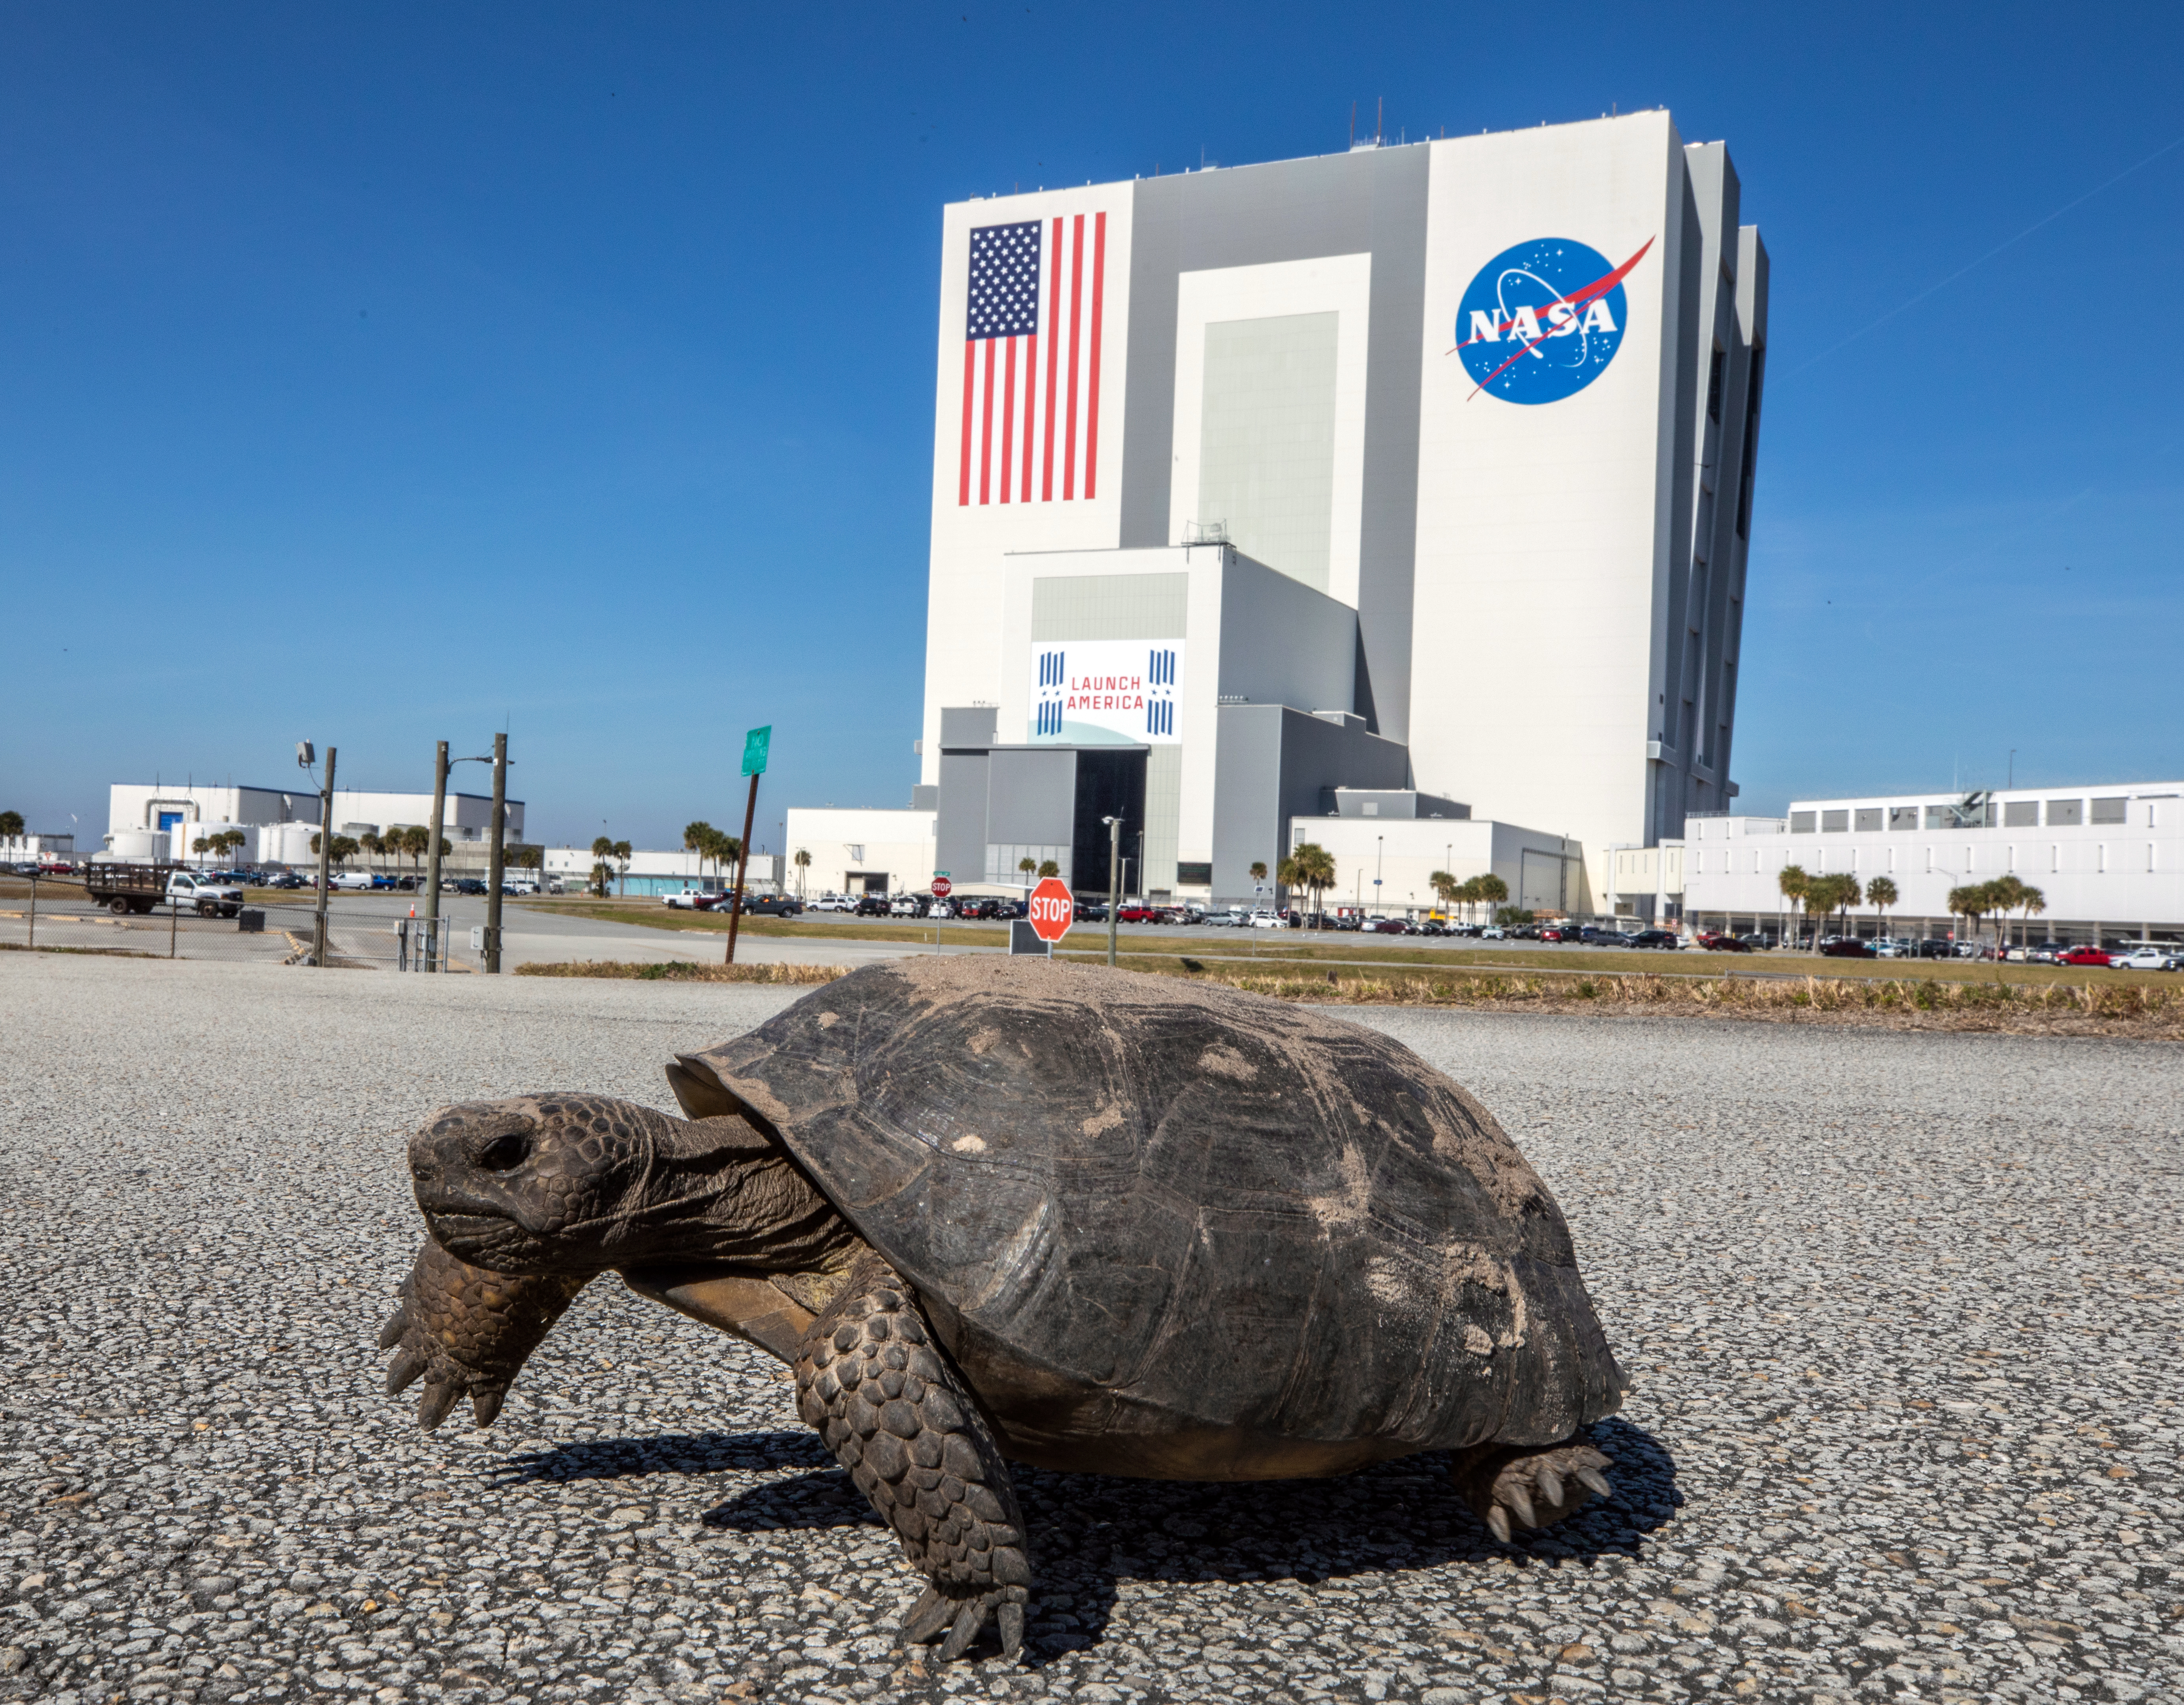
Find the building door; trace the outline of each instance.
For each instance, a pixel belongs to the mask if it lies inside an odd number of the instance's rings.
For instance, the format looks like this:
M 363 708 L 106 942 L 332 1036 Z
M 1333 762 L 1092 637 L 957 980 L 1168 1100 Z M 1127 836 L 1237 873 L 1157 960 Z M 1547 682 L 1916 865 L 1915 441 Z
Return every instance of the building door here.
M 1566 862 L 1559 854 L 1548 854 L 1528 849 L 1522 852 L 1518 905 L 1529 911 L 1567 911 L 1563 880 Z

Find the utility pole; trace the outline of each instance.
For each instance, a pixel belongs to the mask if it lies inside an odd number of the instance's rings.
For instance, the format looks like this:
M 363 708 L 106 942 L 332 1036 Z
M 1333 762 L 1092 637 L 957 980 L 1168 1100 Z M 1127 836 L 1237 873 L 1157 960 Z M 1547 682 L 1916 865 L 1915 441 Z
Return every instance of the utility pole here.
M 1120 858 L 1119 847 L 1122 818 L 1110 815 L 1104 819 L 1110 830 L 1111 852 L 1108 915 L 1107 964 L 1112 968 L 1117 964 L 1117 930 L 1120 904 Z
M 321 968 L 326 966 L 328 952 L 328 894 L 330 881 L 331 847 L 334 832 L 332 816 L 337 749 L 330 746 L 327 752 L 326 775 L 321 793 L 320 850 L 313 964 Z
M 733 964 L 749 861 L 759 780 L 769 761 L 772 724 L 748 730 L 740 772 L 749 779 L 745 819 L 738 857 L 738 874 L 731 899 L 731 916 L 724 964 Z
M 738 872 L 732 897 L 730 923 L 724 964 L 733 964 L 749 854 L 749 846 L 760 777 L 754 772 L 750 776 L 743 836 L 739 847 Z
M 442 957 L 438 936 L 439 898 L 441 881 L 441 850 L 447 785 L 449 773 L 448 743 L 443 740 L 437 743 L 434 798 L 430 827 L 425 916 L 426 954 L 425 969 L 437 972 Z
M 484 969 L 489 975 L 501 972 L 502 886 L 504 869 L 507 749 L 507 734 L 502 731 L 494 736 L 493 764 L 493 792 L 488 861 L 487 920 L 485 936 Z

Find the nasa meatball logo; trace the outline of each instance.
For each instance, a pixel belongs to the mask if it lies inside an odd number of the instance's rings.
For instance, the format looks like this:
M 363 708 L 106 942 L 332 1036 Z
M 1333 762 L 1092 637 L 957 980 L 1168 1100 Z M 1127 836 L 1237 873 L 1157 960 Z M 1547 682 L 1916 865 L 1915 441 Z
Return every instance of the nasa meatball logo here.
M 1629 317 L 1623 281 L 1652 247 L 1652 238 L 1619 267 L 1587 244 L 1563 238 L 1541 238 L 1510 247 L 1481 268 L 1462 296 L 1457 318 L 1455 349 L 1474 382 L 1471 397 L 1483 391 L 1512 403 L 1535 405 L 1558 402 L 1583 390 L 1606 371 L 1619 347 Z

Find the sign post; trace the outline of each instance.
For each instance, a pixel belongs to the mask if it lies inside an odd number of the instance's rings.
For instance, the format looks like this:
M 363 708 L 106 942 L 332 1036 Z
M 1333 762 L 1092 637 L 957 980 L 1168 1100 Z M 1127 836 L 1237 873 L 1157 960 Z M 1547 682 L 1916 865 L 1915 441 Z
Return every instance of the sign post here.
M 952 891 L 952 880 L 947 872 L 936 872 L 931 885 L 931 891 L 936 899 L 946 899 Z
M 745 821 L 738 855 L 738 867 L 732 901 L 730 923 L 724 964 L 733 964 L 749 854 L 749 847 L 759 780 L 768 762 L 772 728 L 770 725 L 748 730 L 742 761 L 742 774 L 749 779 Z
M 1052 947 L 1066 936 L 1074 921 L 1074 901 L 1070 889 L 1058 877 L 1048 877 L 1039 882 L 1029 897 L 1027 919 L 1012 923 L 1011 955 L 1026 954 L 1050 955 Z M 1022 939 L 1027 935 L 1034 939 L 1028 942 Z

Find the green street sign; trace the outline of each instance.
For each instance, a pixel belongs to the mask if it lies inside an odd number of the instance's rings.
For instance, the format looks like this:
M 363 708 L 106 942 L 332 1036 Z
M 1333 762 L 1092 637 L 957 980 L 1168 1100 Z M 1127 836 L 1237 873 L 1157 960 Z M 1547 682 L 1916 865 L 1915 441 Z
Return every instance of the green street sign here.
M 751 730 L 747 732 L 742 762 L 741 774 L 745 776 L 755 776 L 764 773 L 767 766 L 772 729 L 770 725 Z

